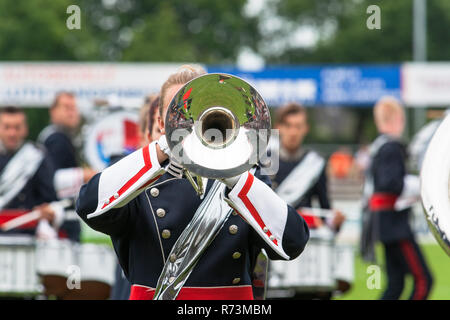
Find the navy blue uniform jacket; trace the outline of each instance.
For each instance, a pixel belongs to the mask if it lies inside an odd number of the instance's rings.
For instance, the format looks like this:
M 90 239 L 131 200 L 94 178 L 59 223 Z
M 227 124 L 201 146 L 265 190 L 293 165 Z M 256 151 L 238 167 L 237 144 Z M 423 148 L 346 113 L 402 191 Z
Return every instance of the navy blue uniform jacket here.
M 95 211 L 102 199 L 98 199 L 101 174 L 94 176 L 89 183 L 82 187 L 77 203 L 77 212 L 86 223 L 94 229 L 110 235 L 121 266 L 132 285 L 155 288 L 162 269 L 174 244 L 192 218 L 201 200 L 187 179 L 174 177 L 168 173 L 164 173 L 157 181 L 121 208 L 114 208 L 100 215 L 89 218 L 86 216 Z M 239 287 L 251 285 L 251 273 L 254 267 L 255 256 L 262 248 L 266 249 L 270 258 L 275 259 L 281 258 L 242 217 L 233 212 L 217 236 L 206 250 L 185 284 L 185 287 Z M 293 208 L 288 207 L 286 221 L 281 230 L 283 251 L 293 259 L 301 253 L 309 238 L 309 231 L 306 224 Z M 212 180 L 208 180 L 207 192 L 212 184 Z M 268 177 L 260 178 L 269 183 Z M 255 180 L 260 175 L 256 171 Z M 264 193 L 259 197 L 265 197 Z M 273 193 L 269 188 L 268 192 Z
M 405 162 L 406 160 L 406 151 L 404 145 L 398 141 L 393 140 L 386 143 L 382 146 L 374 157 L 370 168 L 373 179 L 374 187 L 374 194 L 381 193 L 399 197 L 404 187 L 404 178 L 406 174 Z M 410 209 L 406 209 L 401 211 L 395 211 L 393 208 L 389 210 L 382 210 L 375 212 L 375 227 L 377 231 L 379 240 L 385 243 L 406 239 L 410 239 L 413 235 L 408 221 Z

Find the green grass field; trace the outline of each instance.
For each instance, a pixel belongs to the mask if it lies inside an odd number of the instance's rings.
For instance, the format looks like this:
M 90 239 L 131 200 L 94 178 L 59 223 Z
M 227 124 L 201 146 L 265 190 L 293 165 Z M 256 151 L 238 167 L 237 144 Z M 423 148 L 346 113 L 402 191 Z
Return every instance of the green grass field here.
M 439 245 L 435 244 L 425 244 L 421 246 L 422 251 L 433 274 L 434 280 L 432 291 L 429 299 L 436 300 L 446 300 L 450 299 L 450 257 L 446 255 Z M 370 275 L 367 271 L 367 268 L 370 264 L 363 262 L 357 254 L 355 257 L 355 281 L 353 286 L 347 293 L 334 298 L 338 300 L 371 300 L 378 299 L 382 293 L 385 287 L 386 279 L 384 272 L 383 249 L 380 245 L 377 249 L 377 257 L 382 271 L 381 282 L 381 289 L 368 289 L 367 280 Z M 409 275 L 406 280 L 406 284 L 401 299 L 407 299 L 412 289 L 412 279 Z
M 96 231 L 92 229 L 83 222 L 82 224 L 81 231 L 81 242 L 86 243 L 91 243 L 100 244 L 111 245 L 112 247 L 112 243 L 110 237 L 105 234 Z

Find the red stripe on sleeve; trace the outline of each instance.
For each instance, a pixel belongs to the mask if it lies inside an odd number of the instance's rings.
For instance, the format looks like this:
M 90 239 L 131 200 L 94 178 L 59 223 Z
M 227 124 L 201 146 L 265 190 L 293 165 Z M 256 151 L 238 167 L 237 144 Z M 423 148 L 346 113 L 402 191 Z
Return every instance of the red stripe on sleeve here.
M 243 187 L 239 193 L 238 192 L 238 196 L 252 215 L 253 217 L 261 228 L 263 230 L 266 226 L 258 212 L 251 202 L 247 195 L 252 185 L 254 180 L 254 176 L 250 173 L 248 173 L 248 176 L 246 181 Z M 278 245 L 277 239 L 272 240 L 272 242 L 277 245 Z M 269 229 L 268 233 L 266 234 L 270 237 L 272 234 Z
M 152 168 L 152 164 L 151 162 L 149 149 L 149 145 L 148 145 L 142 149 L 144 161 L 145 164 L 143 168 L 141 168 L 137 174 L 136 174 L 129 180 L 119 189 L 117 193 L 118 193 L 119 197 L 124 193 L 135 183 L 147 172 Z M 113 194 L 109 199 L 109 203 L 104 203 L 101 209 L 105 208 L 107 205 L 115 201 L 116 199 Z M 156 177 L 147 183 L 147 185 L 155 180 L 160 177 Z
M 149 146 L 148 144 L 147 146 L 142 149 L 143 151 L 143 155 L 145 166 L 146 168 L 151 169 L 152 165 L 150 157 Z

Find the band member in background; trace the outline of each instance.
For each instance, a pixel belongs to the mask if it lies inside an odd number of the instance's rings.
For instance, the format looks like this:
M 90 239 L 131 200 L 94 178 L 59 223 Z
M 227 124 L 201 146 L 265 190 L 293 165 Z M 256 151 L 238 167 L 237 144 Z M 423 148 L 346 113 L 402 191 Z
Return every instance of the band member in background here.
M 144 105 L 140 108 L 139 125 L 139 132 L 141 147 L 155 140 L 158 140 L 161 134 L 157 123 L 158 114 L 159 98 L 159 94 L 152 94 L 145 98 Z
M 146 134 L 147 134 L 147 143 L 149 143 L 153 141 L 157 141 L 161 136 L 161 131 L 158 124 L 159 111 L 160 99 L 160 95 L 158 94 L 151 102 L 148 114 L 148 122 Z
M 277 150 L 271 150 L 271 152 L 279 152 L 279 170 L 272 178 L 274 189 L 280 196 L 297 209 L 312 207 L 312 202 L 315 197 L 318 201 L 321 209 L 331 209 L 327 190 L 326 161 L 319 154 L 302 146 L 304 140 L 309 130 L 309 126 L 307 120 L 307 113 L 304 107 L 296 103 L 290 103 L 279 108 L 275 128 L 279 130 L 280 142 Z M 335 231 L 339 230 L 345 218 L 340 211 L 334 211 L 334 216 L 327 219 L 318 219 L 315 217 L 306 217 L 308 224 L 320 226 L 324 222 Z
M 164 121 L 169 103 L 180 88 L 189 81 L 206 72 L 200 68 L 185 66 L 169 77 L 162 87 L 158 123 L 163 135 L 157 140 L 129 155 L 95 176 L 81 189 L 77 204 L 77 212 L 84 221 L 93 228 L 110 235 L 121 265 L 132 285 L 130 299 L 152 299 L 161 273 L 165 280 L 164 265 L 177 260 L 176 256 L 169 256 L 172 248 L 179 237 L 188 225 L 202 201 L 178 165 L 170 160 L 170 152 L 165 135 Z M 293 259 L 301 253 L 309 237 L 309 230 L 303 219 L 274 193 L 261 179 L 257 169 L 254 174 L 247 172 L 235 178 L 223 180 L 228 189 L 227 196 L 236 210 L 224 223 L 217 235 L 205 250 L 177 295 L 177 299 L 252 299 L 251 276 L 253 255 L 264 247 L 272 259 Z M 213 186 L 222 185 L 214 180 L 207 180 L 205 194 L 205 199 Z M 238 201 L 245 194 L 247 206 Z M 177 277 L 168 279 L 172 283 L 182 280 Z M 260 225 L 256 224 L 256 218 L 260 219 Z
M 396 99 L 389 97 L 384 97 L 374 106 L 374 118 L 377 129 L 380 134 L 370 147 L 371 163 L 366 179 L 371 185 L 372 190 L 368 205 L 373 218 L 372 223 L 376 237 L 384 246 L 386 269 L 388 281 L 387 287 L 381 298 L 386 299 L 399 299 L 404 287 L 404 282 L 406 274 L 412 274 L 414 281 L 414 288 L 409 299 L 427 299 L 432 285 L 432 276 L 419 247 L 415 240 L 414 235 L 408 222 L 410 209 L 396 210 L 396 203 L 406 186 L 405 181 L 406 170 L 405 166 L 406 156 L 406 149 L 401 140 L 405 124 L 405 116 L 403 108 Z
M 334 232 L 338 232 L 345 219 L 344 215 L 339 211 L 331 209 L 327 191 L 326 160 L 314 151 L 303 147 L 303 141 L 309 130 L 307 119 L 307 112 L 304 107 L 296 103 L 290 103 L 278 108 L 275 128 L 279 130 L 279 145 L 270 148 L 270 152 L 278 153 L 279 163 L 279 168 L 277 172 L 272 178 L 273 186 L 278 195 L 297 210 L 300 215 L 305 219 L 311 229 L 330 228 Z M 328 299 L 332 297 L 332 292 L 308 290 L 304 292 L 296 291 L 292 299 Z M 327 215 L 316 215 L 307 210 L 312 207 L 314 198 L 317 199 L 321 209 L 328 209 Z M 339 289 L 343 287 L 338 281 Z
M 26 140 L 28 133 L 28 128 L 26 116 L 23 110 L 12 106 L 8 106 L 0 109 L 0 209 L 4 212 L 0 212 L 0 233 L 7 221 L 33 210 L 41 211 L 41 224 L 34 221 L 10 230 L 6 233 L 22 233 L 34 235 L 36 232 L 44 237 L 48 234 L 54 232 L 62 221 L 63 208 L 51 203 L 58 200 L 53 185 L 54 169 L 50 160 L 44 149 Z
M 82 168 L 79 163 L 73 141 L 74 136 L 80 124 L 81 118 L 76 102 L 74 94 L 67 92 L 60 92 L 55 97 L 49 111 L 51 124 L 42 130 L 37 140 L 45 146 L 56 170 L 54 181 L 55 188 L 59 199 L 71 198 L 74 199 L 77 195 L 83 183 L 87 182 L 96 172 L 89 168 Z M 76 216 L 69 216 L 75 211 L 73 206 L 66 211 L 66 218 L 60 229 L 60 237 L 67 238 L 73 241 L 79 242 L 80 238 L 81 228 L 80 223 Z
M 160 132 L 157 121 L 158 117 L 159 95 L 151 95 L 146 98 L 144 104 L 141 108 L 139 120 L 139 136 L 140 134 L 141 147 L 144 147 L 152 141 L 157 141 L 161 135 Z M 121 267 L 119 263 L 116 268 L 115 282 L 112 290 L 110 300 L 127 300 L 130 295 L 130 289 L 131 285 Z

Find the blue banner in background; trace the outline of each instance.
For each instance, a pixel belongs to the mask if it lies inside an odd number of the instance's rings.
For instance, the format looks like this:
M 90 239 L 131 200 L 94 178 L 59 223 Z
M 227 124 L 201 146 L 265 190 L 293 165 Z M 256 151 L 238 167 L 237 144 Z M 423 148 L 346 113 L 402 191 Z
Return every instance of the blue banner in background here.
M 352 106 L 371 107 L 382 96 L 389 95 L 400 99 L 400 65 L 326 65 L 322 66 L 268 66 L 262 70 L 254 71 L 248 71 L 226 66 L 207 66 L 208 72 L 220 72 L 232 74 L 247 80 L 258 90 L 269 105 L 275 106 L 294 101 L 310 106 Z

